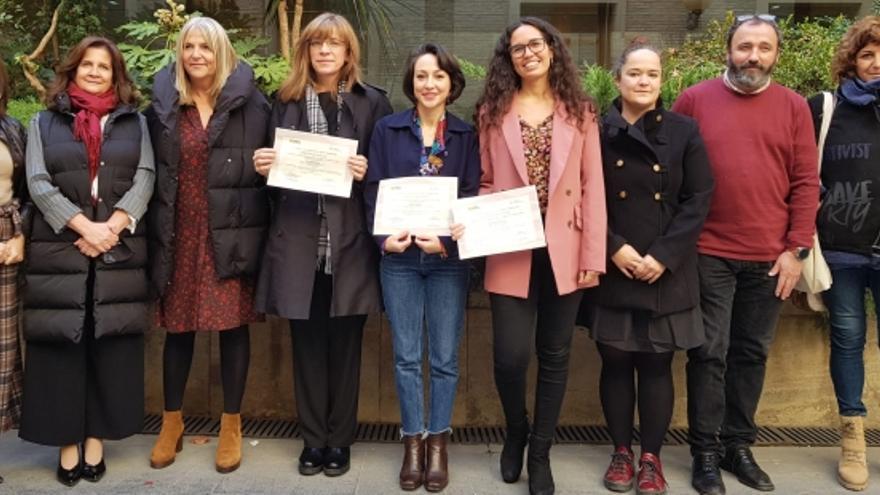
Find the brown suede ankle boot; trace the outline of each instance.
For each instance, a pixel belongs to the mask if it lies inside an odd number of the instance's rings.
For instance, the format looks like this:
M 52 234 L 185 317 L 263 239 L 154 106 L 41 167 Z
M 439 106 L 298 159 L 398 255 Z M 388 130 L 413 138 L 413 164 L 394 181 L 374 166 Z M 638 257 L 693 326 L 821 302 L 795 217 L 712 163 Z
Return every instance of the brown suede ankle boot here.
M 849 490 L 858 491 L 865 490 L 868 484 L 869 473 L 866 462 L 866 447 L 863 420 L 862 416 L 841 416 L 841 454 L 838 467 L 838 478 L 841 485 Z
M 430 492 L 439 492 L 446 488 L 449 480 L 448 469 L 448 457 L 447 448 L 449 433 L 445 432 L 440 434 L 432 434 L 427 437 L 426 450 L 425 485 L 426 490 Z
M 150 458 L 150 464 L 152 468 L 159 469 L 166 467 L 173 463 L 176 457 L 176 453 L 181 451 L 184 426 L 182 418 L 182 414 L 179 409 L 178 411 L 164 411 L 161 428 Z
M 241 418 L 240 414 L 229 414 L 223 413 L 221 417 L 221 425 L 216 456 L 215 466 L 217 471 L 221 473 L 228 473 L 234 471 L 240 466 L 241 458 L 241 445 L 242 441 L 241 428 Z
M 416 490 L 423 484 L 424 478 L 425 452 L 424 443 L 425 443 L 421 434 L 403 437 L 404 447 L 404 456 L 399 478 L 400 488 L 409 491 Z

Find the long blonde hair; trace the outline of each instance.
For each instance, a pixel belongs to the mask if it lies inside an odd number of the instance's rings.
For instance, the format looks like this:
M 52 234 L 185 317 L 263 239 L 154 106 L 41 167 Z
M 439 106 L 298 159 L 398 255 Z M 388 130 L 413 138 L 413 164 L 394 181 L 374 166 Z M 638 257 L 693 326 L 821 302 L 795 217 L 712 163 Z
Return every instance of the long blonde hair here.
M 281 101 L 286 102 L 303 99 L 305 92 L 306 85 L 316 85 L 316 76 L 311 64 L 309 49 L 309 44 L 313 41 L 322 41 L 334 37 L 340 39 L 347 46 L 347 55 L 346 62 L 340 70 L 340 80 L 346 80 L 349 90 L 353 84 L 361 82 L 360 55 L 360 48 L 358 39 L 350 23 L 342 16 L 332 13 L 322 13 L 309 23 L 304 29 L 295 46 L 295 54 L 291 63 L 291 72 L 281 86 L 278 94 Z
M 193 17 L 184 25 L 179 34 L 176 47 L 176 63 L 175 86 L 179 93 L 179 104 L 184 105 L 194 104 L 189 78 L 185 71 L 183 63 L 183 51 L 187 36 L 194 31 L 201 35 L 205 39 L 215 58 L 216 71 L 213 83 L 208 94 L 215 102 L 229 76 L 236 69 L 238 62 L 238 58 L 224 28 L 214 19 L 207 17 Z

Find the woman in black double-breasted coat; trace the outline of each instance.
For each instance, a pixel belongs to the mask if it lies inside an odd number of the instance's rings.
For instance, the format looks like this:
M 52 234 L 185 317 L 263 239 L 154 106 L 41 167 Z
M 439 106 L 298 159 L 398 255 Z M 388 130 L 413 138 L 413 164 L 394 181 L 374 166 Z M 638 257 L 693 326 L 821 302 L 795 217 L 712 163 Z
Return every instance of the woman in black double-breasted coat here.
M 361 81 L 358 40 L 350 24 L 342 16 L 324 12 L 306 26 L 297 45 L 291 74 L 281 87 L 273 104 L 272 127 L 358 140 L 357 153 L 347 159 L 354 181 L 348 198 L 284 189 L 272 189 L 272 219 L 257 288 L 256 304 L 259 311 L 288 318 L 292 337 L 296 407 L 304 444 L 299 460 L 299 473 L 310 476 L 323 470 L 327 476 L 343 475 L 350 467 L 350 450 L 356 427 L 362 333 L 368 313 L 379 312 L 378 250 L 366 227 L 362 182 L 368 166 L 367 150 L 375 122 L 392 111 L 384 92 Z M 253 161 L 258 172 L 267 175 L 275 157 L 274 149 L 256 150 Z
M 664 110 L 659 99 L 661 69 L 658 51 L 638 41 L 625 50 L 614 70 L 620 95 L 602 121 L 602 149 L 608 219 L 608 269 L 597 288 L 588 291 L 581 319 L 596 341 L 603 363 L 600 388 L 603 410 L 616 447 L 604 481 L 611 490 L 622 490 L 634 484 L 633 454 L 631 448 L 635 394 L 634 373 L 638 371 L 638 404 L 642 438 L 638 477 L 639 493 L 662 493 L 666 487 L 658 454 L 671 416 L 674 399 L 671 364 L 674 351 L 701 345 L 704 333 L 699 305 L 696 242 L 708 209 L 713 185 L 708 158 L 695 120 Z

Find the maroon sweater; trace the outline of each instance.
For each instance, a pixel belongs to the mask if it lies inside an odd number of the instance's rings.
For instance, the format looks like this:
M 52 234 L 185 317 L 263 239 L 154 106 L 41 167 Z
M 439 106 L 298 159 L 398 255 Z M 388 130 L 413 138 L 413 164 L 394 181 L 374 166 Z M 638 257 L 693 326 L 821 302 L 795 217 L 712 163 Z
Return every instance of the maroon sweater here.
M 719 78 L 700 83 L 686 90 L 676 101 L 672 110 L 696 118 L 708 152 L 716 184 L 708 216 L 698 242 L 699 253 L 739 260 L 758 261 L 773 261 L 786 249 L 812 246 L 819 195 L 816 146 L 810 111 L 804 97 L 774 82 L 764 91 L 756 95 L 742 95 L 731 90 Z

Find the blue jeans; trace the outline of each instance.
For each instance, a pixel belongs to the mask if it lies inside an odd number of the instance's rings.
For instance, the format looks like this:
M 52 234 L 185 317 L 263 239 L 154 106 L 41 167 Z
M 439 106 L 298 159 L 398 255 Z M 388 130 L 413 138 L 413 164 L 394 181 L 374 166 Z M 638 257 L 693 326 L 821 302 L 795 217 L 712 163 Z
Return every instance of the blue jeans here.
M 449 431 L 458 378 L 458 346 L 463 327 L 469 280 L 469 267 L 466 261 L 445 259 L 420 252 L 417 258 L 389 255 L 382 258 L 380 267 L 385 310 L 391 325 L 396 383 L 401 411 L 402 435 L 435 434 Z M 429 418 L 425 420 L 422 368 L 424 348 L 423 337 L 427 326 L 427 350 L 430 367 L 430 403 Z
M 831 288 L 822 294 L 830 315 L 830 340 L 831 344 L 830 371 L 835 390 L 840 416 L 865 416 L 867 412 L 862 397 L 864 382 L 864 352 L 867 330 L 865 300 L 865 291 L 867 287 L 872 291 L 876 311 L 880 314 L 880 266 L 868 262 L 861 266 L 837 266 L 830 264 L 833 282 Z

